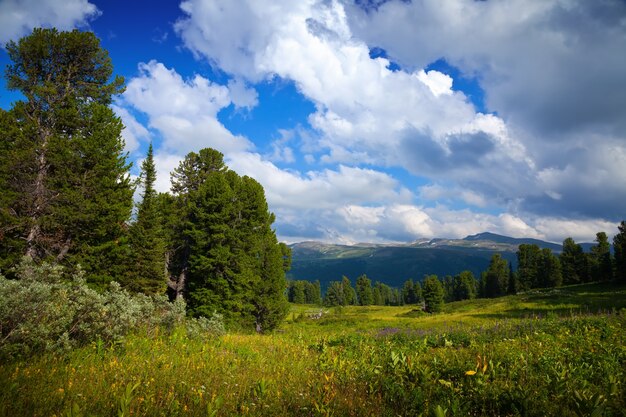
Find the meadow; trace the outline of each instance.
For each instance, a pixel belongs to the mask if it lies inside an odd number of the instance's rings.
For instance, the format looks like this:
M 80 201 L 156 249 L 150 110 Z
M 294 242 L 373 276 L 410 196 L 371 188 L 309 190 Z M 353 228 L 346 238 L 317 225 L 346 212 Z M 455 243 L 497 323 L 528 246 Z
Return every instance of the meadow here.
M 531 292 L 489 300 L 483 299 L 446 304 L 443 314 L 430 315 L 410 307 L 347 307 L 330 309 L 296 305 L 278 330 L 266 335 L 231 333 L 207 339 L 188 334 L 182 326 L 170 332 L 140 329 L 113 346 L 97 343 L 62 354 L 46 354 L 27 359 L 0 364 L 0 415 L 7 416 L 378 416 L 626 416 L 626 286 L 590 284 Z M 308 317 L 322 310 L 319 320 Z

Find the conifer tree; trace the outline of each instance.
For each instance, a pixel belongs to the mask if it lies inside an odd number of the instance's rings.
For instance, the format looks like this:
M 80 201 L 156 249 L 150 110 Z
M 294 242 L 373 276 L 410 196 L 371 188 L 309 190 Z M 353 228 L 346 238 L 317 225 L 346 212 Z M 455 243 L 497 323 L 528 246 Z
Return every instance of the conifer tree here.
M 502 258 L 500 254 L 497 253 L 492 256 L 488 270 L 486 271 L 485 280 L 485 287 L 484 289 L 486 298 L 491 298 L 498 297 L 505 294 L 508 288 L 508 268 L 506 260 Z
M 113 95 L 123 92 L 123 79 L 119 77 L 111 82 L 112 66 L 109 56 L 93 33 L 59 32 L 55 29 L 35 29 L 31 35 L 7 44 L 6 49 L 11 62 L 6 71 L 7 87 L 22 93 L 25 99 L 15 103 L 9 112 L 3 115 L 0 125 L 3 147 L 8 147 L 8 155 L 0 160 L 2 172 L 12 172 L 8 178 L 0 173 L 6 193 L 0 202 L 2 216 L 8 216 L 0 234 L 0 252 L 7 254 L 9 259 L 24 254 L 36 260 L 46 259 L 82 264 L 92 281 L 105 283 L 122 272 L 123 260 L 128 253 L 125 237 L 125 225 L 131 213 L 133 188 L 128 175 L 129 165 L 126 161 L 121 134 L 122 124 L 109 107 Z
M 370 305 L 374 303 L 374 297 L 371 284 L 371 280 L 365 275 L 362 275 L 356 279 L 356 291 L 359 304 L 363 306 Z
M 440 312 L 443 308 L 444 302 L 444 290 L 443 286 L 439 280 L 436 275 L 431 275 L 424 278 L 423 286 L 422 290 L 425 303 L 425 308 L 427 312 L 434 313 Z
M 563 250 L 559 257 L 561 265 L 563 283 L 567 285 L 580 283 L 589 281 L 589 274 L 587 262 L 587 256 L 580 245 L 575 243 L 575 242 L 570 236 L 563 241 Z
M 615 277 L 618 282 L 626 283 L 626 221 L 622 221 L 618 227 L 619 233 L 614 236 L 613 242 L 615 258 Z
M 606 232 L 600 232 L 596 234 L 596 239 L 597 245 L 593 246 L 589 257 L 590 261 L 590 265 L 593 281 L 608 281 L 612 280 L 613 276 L 612 255 L 611 257 L 610 246 Z
M 554 255 L 548 247 L 541 250 L 541 260 L 539 264 L 538 279 L 539 285 L 544 288 L 553 287 L 560 287 L 563 281 L 562 278 L 561 266 L 558 257 Z
M 125 284 L 130 290 L 147 294 L 160 294 L 165 292 L 166 286 L 165 241 L 164 241 L 156 192 L 154 186 L 156 179 L 156 171 L 153 154 L 153 147 L 150 143 L 146 158 L 142 163 L 140 180 L 143 185 L 142 199 L 138 206 L 136 222 L 130 227 L 130 244 L 132 252 L 131 268 Z
M 539 287 L 538 279 L 539 265 L 541 258 L 541 249 L 536 244 L 520 244 L 517 252 L 518 266 L 517 276 L 520 289 L 524 291 L 529 289 Z
M 252 178 L 239 176 L 225 166 L 222 154 L 212 149 L 203 149 L 196 153 L 191 152 L 173 173 L 172 187 L 180 220 L 175 227 L 177 231 L 172 241 L 175 250 L 170 263 L 170 270 L 173 277 L 168 285 L 176 291 L 176 297 L 186 293 L 190 313 L 197 316 L 208 316 L 216 312 L 223 314 L 229 323 L 262 331 L 273 329 L 285 315 L 288 307 L 285 295 L 286 285 L 284 274 L 287 267 L 285 247 L 279 244 L 271 227 L 275 217 L 268 210 L 262 186 Z
M 355 290 L 352 286 L 349 278 L 343 275 L 342 280 L 342 285 L 345 305 L 355 305 L 357 302 L 357 296 Z

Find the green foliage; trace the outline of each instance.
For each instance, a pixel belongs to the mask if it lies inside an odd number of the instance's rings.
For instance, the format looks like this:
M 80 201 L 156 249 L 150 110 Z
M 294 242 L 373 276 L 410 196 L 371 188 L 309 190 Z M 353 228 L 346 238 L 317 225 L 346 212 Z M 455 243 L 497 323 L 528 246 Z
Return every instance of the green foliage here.
M 357 297 L 359 305 L 365 306 L 370 305 L 374 303 L 374 298 L 372 290 L 371 281 L 366 275 L 362 275 L 357 278 L 356 283 L 356 289 Z
M 4 194 L 0 201 L 0 214 L 3 218 L 0 234 L 0 253 L 5 261 L 5 268 L 18 262 L 19 257 L 25 254 L 35 259 L 51 259 L 71 265 L 82 264 L 89 281 L 105 286 L 110 281 L 121 274 L 128 254 L 124 226 L 130 215 L 133 191 L 121 137 L 122 123 L 109 107 L 113 95 L 123 92 L 123 81 L 120 77 L 109 83 L 112 72 L 111 61 L 93 33 L 59 32 L 54 29 L 35 29 L 31 35 L 7 44 L 6 49 L 12 63 L 7 66 L 6 75 L 8 88 L 22 93 L 26 101 L 17 101 L 9 112 L 3 112 L 0 122 L 2 146 L 6 152 L 0 159 L 0 182 Z
M 161 216 L 159 210 L 156 191 L 154 189 L 154 184 L 156 180 L 156 169 L 154 163 L 152 143 L 150 144 L 146 158 L 142 164 L 141 180 L 143 184 L 142 202 L 138 205 L 137 219 L 130 227 L 130 245 L 132 253 L 132 261 L 128 272 L 129 276 L 124 281 L 125 287 L 132 291 L 148 294 L 164 294 L 166 287 L 166 253 L 165 240 L 163 236 Z
M 474 299 L 476 296 L 476 281 L 473 274 L 469 271 L 464 271 L 454 277 L 454 301 L 459 301 L 467 299 Z
M 509 269 L 506 260 L 502 259 L 499 254 L 494 254 L 485 275 L 485 287 L 484 289 L 486 298 L 494 298 L 506 294 L 508 287 L 508 283 Z M 520 250 L 523 245 L 520 245 Z
M 320 286 L 319 281 L 314 283 L 306 280 L 299 280 L 295 281 L 289 281 L 287 292 L 289 302 L 299 304 L 314 304 L 318 305 L 321 304 Z
M 441 311 L 443 307 L 444 301 L 444 288 L 439 280 L 436 275 L 430 275 L 425 278 L 423 282 L 423 296 L 425 304 L 425 310 L 430 313 L 437 313 Z
M 344 301 L 345 305 L 357 305 L 357 296 L 355 290 L 352 286 L 351 282 L 349 278 L 343 275 L 341 283 L 344 297 Z
M 348 306 L 326 318 L 285 323 L 280 332 L 267 335 L 229 333 L 209 340 L 193 336 L 181 326 L 170 332 L 153 332 L 127 336 L 123 343 L 108 347 L 93 343 L 63 354 L 43 354 L 18 362 L 0 362 L 0 415 L 116 415 L 120 412 L 133 415 L 292 416 L 311 415 L 364 416 L 495 415 L 536 417 L 548 415 L 583 416 L 596 415 L 621 416 L 626 406 L 623 338 L 626 327 L 625 314 L 561 310 L 562 305 L 582 307 L 592 300 L 598 308 L 623 307 L 626 288 L 596 284 L 530 292 L 497 300 L 469 300 L 447 304 L 442 314 L 403 314 L 413 307 Z M 514 309 L 529 307 L 525 316 L 518 316 Z
M 342 283 L 338 281 L 331 281 L 329 286 L 326 291 L 323 302 L 325 306 L 333 307 L 336 306 L 345 306 L 345 300 Z
M 617 281 L 622 283 L 626 283 L 626 221 L 622 221 L 618 227 L 619 233 L 613 237 L 613 243 L 615 259 L 615 277 Z
M 613 277 L 613 264 L 608 238 L 605 232 L 600 232 L 596 234 L 596 240 L 597 244 L 592 249 L 589 257 L 590 263 L 591 274 L 594 281 L 610 281 Z
M 524 291 L 538 287 L 538 279 L 539 267 L 541 256 L 541 250 L 537 245 L 531 244 L 521 244 L 517 252 L 518 266 L 517 274 L 520 290 Z
M 587 282 L 591 280 L 589 273 L 588 259 L 581 246 L 575 242 L 572 238 L 566 238 L 563 243 L 563 250 L 559 257 L 561 265 L 563 283 L 566 285 Z
M 178 278 L 175 286 L 178 294 L 187 293 L 190 313 L 195 316 L 209 315 L 215 312 L 222 315 L 229 324 L 246 328 L 255 328 L 259 331 L 274 329 L 287 312 L 287 301 L 284 295 L 286 285 L 284 274 L 288 266 L 289 253 L 285 245 L 280 245 L 271 226 L 274 221 L 274 215 L 269 213 L 262 186 L 252 178 L 239 176 L 224 165 L 222 154 L 212 149 L 203 149 L 196 153 L 191 152 L 173 173 L 172 189 L 175 193 L 174 206 L 179 215 L 179 221 L 173 225 L 174 235 L 169 239 L 175 249 L 170 266 L 170 274 Z
M 558 257 L 554 255 L 550 249 L 544 248 L 541 252 L 541 258 L 537 282 L 539 287 L 547 288 L 552 287 L 560 287 L 563 282 L 560 262 Z
M 120 288 L 116 282 L 111 283 L 110 290 L 100 293 L 86 287 L 82 271 L 69 276 L 62 266 L 45 263 L 37 264 L 29 257 L 24 257 L 15 272 L 19 279 L 9 280 L 0 276 L 0 318 L 1 328 L 0 357 L 25 356 L 47 351 L 65 351 L 97 341 L 109 344 L 116 342 L 131 331 L 142 328 L 151 333 L 158 328 L 171 330 L 184 319 L 185 305 L 181 302 L 171 303 L 164 297 L 149 298 L 140 294 L 132 296 Z

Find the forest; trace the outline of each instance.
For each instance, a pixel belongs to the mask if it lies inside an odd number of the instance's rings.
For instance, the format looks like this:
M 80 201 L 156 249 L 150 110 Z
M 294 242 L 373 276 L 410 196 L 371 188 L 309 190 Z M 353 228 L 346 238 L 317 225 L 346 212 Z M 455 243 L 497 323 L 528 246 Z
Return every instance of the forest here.
M 497 253 L 478 279 L 469 270 L 441 278 L 427 274 L 421 279 L 409 279 L 398 289 L 360 275 L 353 284 L 347 276 L 323 289 L 318 282 L 285 280 L 292 259 L 288 246 L 278 242 L 263 187 L 254 179 L 229 170 L 220 151 L 208 148 L 189 153 L 171 174 L 171 193 L 157 193 L 153 148 L 150 144 L 138 180 L 133 180 L 121 133 L 124 127 L 109 105 L 124 91 L 124 80 L 113 76 L 113 63 L 92 32 L 35 29 L 30 35 L 5 46 L 11 62 L 5 73 L 8 88 L 23 96 L 0 114 L 0 415 L 104 416 L 157 415 L 429 416 L 494 415 L 519 416 L 567 415 L 626 416 L 626 222 L 621 222 L 611 244 L 606 233 L 600 232 L 590 253 L 568 237 L 560 255 L 532 244 L 519 246 L 517 271 Z

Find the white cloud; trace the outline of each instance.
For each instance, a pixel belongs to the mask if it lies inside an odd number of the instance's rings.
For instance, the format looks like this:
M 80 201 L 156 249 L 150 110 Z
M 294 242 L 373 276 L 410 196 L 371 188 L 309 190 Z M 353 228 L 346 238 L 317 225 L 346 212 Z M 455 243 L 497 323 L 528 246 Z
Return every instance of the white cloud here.
M 159 131 L 164 138 L 163 149 L 180 154 L 206 147 L 212 147 L 224 153 L 241 151 L 252 148 L 252 144 L 245 137 L 233 135 L 217 118 L 217 112 L 233 103 L 228 87 L 216 84 L 201 76 L 197 75 L 191 79 L 185 80 L 173 69 L 166 68 L 162 63 L 151 61 L 152 62 L 139 64 L 140 76 L 130 79 L 123 97 L 123 104 L 131 106 L 148 115 L 150 127 Z M 242 86 L 236 86 L 240 90 Z
M 86 26 L 89 20 L 96 18 L 100 13 L 95 5 L 86 0 L 2 0 L 0 4 L 0 42 L 2 46 L 10 40 L 16 41 L 21 37 L 28 34 L 34 27 L 55 27 L 60 30 L 68 30 L 78 27 Z
M 626 25 L 626 3 L 620 0 L 593 2 L 582 0 L 537 0 L 483 1 L 453 0 L 443 3 L 436 0 L 405 2 L 392 0 L 365 12 L 357 5 L 347 6 L 352 32 L 370 45 L 384 48 L 389 56 L 406 68 L 419 69 L 443 57 L 467 76 L 476 76 L 485 92 L 486 107 L 497 113 L 516 142 L 502 147 L 527 162 L 526 172 L 517 165 L 514 170 L 501 172 L 500 177 L 505 178 L 517 172 L 528 178 L 524 181 L 507 185 L 509 198 L 517 195 L 522 207 L 533 213 L 584 218 L 620 218 L 619 210 L 626 205 L 626 190 L 622 186 L 623 170 L 616 172 L 616 164 L 623 166 L 626 149 L 626 56 Z M 479 170 L 485 176 L 494 175 L 498 170 Z
M 253 88 L 249 88 L 243 80 L 237 79 L 233 79 L 228 82 L 228 87 L 232 102 L 236 107 L 250 109 L 254 107 L 258 104 L 258 93 Z
M 401 186 L 397 181 L 387 174 L 369 169 L 350 167 L 341 165 L 337 170 L 312 171 L 302 175 L 296 172 L 282 170 L 272 163 L 263 159 L 259 154 L 246 152 L 228 154 L 226 160 L 228 166 L 239 174 L 252 176 L 264 186 L 268 202 L 272 209 L 328 209 L 348 204 L 387 201 L 408 201 L 411 197 L 410 192 Z
M 299 91 L 316 104 L 316 110 L 309 118 L 309 122 L 320 134 L 318 149 L 327 153 L 318 158 L 324 163 L 371 164 L 382 166 L 402 166 L 416 175 L 441 176 L 459 182 L 470 181 L 484 193 L 494 193 L 505 199 L 510 199 L 533 180 L 532 164 L 523 145 L 511 135 L 501 119 L 493 115 L 477 114 L 473 106 L 462 93 L 452 91 L 452 78 L 437 71 L 424 72 L 420 67 L 415 72 L 393 71 L 388 68 L 390 62 L 385 58 L 370 59 L 368 45 L 355 37 L 349 24 L 344 4 L 337 1 L 278 1 L 269 6 L 250 1 L 224 2 L 209 0 L 189 0 L 182 4 L 187 17 L 178 21 L 176 27 L 188 48 L 231 74 L 254 81 L 275 76 L 293 80 Z M 514 173 L 521 170 L 529 173 L 520 177 Z
M 150 138 L 150 132 L 140 123 L 136 119 L 126 108 L 115 105 L 110 106 L 120 119 L 121 118 L 125 129 L 122 132 L 122 137 L 125 143 L 125 151 L 132 154 L 139 149 L 140 143 L 142 141 L 148 141 Z

